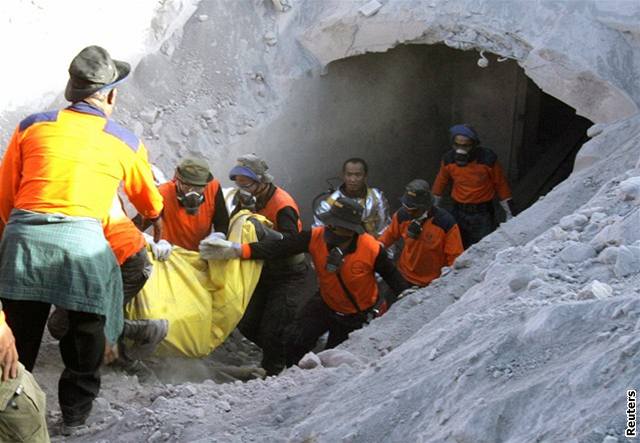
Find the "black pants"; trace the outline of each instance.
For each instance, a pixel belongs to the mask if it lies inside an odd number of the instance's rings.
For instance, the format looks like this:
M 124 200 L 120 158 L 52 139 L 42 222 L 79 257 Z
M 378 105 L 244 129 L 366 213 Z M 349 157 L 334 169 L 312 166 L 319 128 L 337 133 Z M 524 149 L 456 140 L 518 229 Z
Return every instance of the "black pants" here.
M 454 204 L 452 213 L 459 227 L 463 244 L 465 250 L 495 230 L 496 226 L 495 216 L 492 206 L 486 210 L 480 211 L 469 211 L 458 205 Z
M 123 285 L 123 304 L 126 305 L 128 303 L 141 291 L 151 274 L 152 266 L 147 253 L 146 248 L 143 248 L 135 254 L 129 257 L 120 267 Z
M 365 316 L 361 314 L 347 315 L 340 315 L 330 309 L 322 299 L 318 291 L 302 308 L 291 325 L 287 330 L 287 362 L 289 366 L 295 364 L 308 352 L 314 349 L 318 340 L 325 332 L 329 332 L 326 348 L 331 349 L 346 340 L 351 332 L 361 328 L 366 322 Z
M 245 312 L 237 327 L 243 335 L 263 350 L 262 366 L 268 375 L 275 375 L 281 372 L 286 366 L 286 353 L 285 330 L 292 322 L 298 309 L 307 270 L 307 266 L 303 264 L 290 272 L 263 272 Z
M 99 370 L 103 356 L 105 344 L 104 327 L 106 318 L 100 315 L 73 311 L 68 311 L 69 319 L 69 329 L 60 341 L 59 346 L 65 368 L 60 377 L 58 389 L 59 402 L 64 422 L 70 425 L 83 423 L 90 413 L 93 401 L 100 389 L 100 375 Z M 13 332 L 20 361 L 31 372 L 36 361 L 44 329 L 50 309 L 50 304 L 39 302 L 2 299 L 7 322 Z

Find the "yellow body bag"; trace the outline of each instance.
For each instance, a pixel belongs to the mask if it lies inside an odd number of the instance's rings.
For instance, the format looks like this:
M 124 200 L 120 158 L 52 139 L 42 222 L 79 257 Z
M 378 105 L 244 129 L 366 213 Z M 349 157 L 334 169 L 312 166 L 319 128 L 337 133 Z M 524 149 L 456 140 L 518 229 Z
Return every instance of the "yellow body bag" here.
M 125 319 L 167 319 L 169 323 L 168 335 L 157 348 L 156 355 L 171 356 L 204 357 L 222 343 L 241 319 L 259 279 L 263 261 L 253 260 L 202 260 L 197 252 L 175 247 L 167 261 L 158 261 L 148 252 L 153 265 L 153 272 L 142 290 L 125 308 Z M 249 221 L 250 217 L 270 225 L 264 217 L 242 210 L 230 220 L 228 240 L 246 244 L 257 240 L 254 224 Z

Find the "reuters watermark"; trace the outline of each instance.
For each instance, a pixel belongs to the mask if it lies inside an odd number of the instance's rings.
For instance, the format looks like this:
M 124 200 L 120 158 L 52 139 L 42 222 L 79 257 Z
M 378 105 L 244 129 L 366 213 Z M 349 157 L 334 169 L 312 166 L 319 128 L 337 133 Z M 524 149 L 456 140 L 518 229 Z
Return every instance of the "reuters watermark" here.
M 627 390 L 627 402 L 626 415 L 627 415 L 625 435 L 628 438 L 636 438 L 637 436 L 636 404 L 637 400 L 636 394 L 636 390 Z

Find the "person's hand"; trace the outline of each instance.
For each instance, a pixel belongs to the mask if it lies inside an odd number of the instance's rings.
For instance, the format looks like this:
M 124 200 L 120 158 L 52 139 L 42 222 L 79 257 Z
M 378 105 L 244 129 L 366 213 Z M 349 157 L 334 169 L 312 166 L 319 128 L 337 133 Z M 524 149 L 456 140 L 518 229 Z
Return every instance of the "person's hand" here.
M 6 322 L 3 322 L 0 326 L 0 364 L 2 371 L 2 382 L 6 381 L 10 378 L 16 378 L 18 371 L 18 355 L 13 334 Z
M 156 243 L 160 241 L 162 236 L 163 222 L 161 217 L 159 217 L 152 221 L 153 233 L 153 239 Z
M 433 195 L 433 205 L 439 207 L 440 207 L 442 200 L 442 196 L 439 196 Z
M 150 244 L 152 252 L 155 258 L 160 261 L 166 261 L 169 257 L 171 255 L 173 246 L 166 240 L 163 239 L 157 242 L 151 242 Z
M 506 199 L 508 200 L 503 200 L 499 202 L 501 206 L 505 213 L 505 222 L 511 220 L 513 217 L 513 203 L 512 199 Z
M 212 231 L 209 235 L 201 241 L 205 242 L 216 239 L 223 240 L 227 240 L 227 237 L 225 233 Z
M 105 339 L 105 345 L 103 357 L 103 364 L 108 365 L 114 362 L 119 356 L 119 352 L 117 343 L 112 345 Z
M 204 260 L 224 260 L 238 258 L 241 256 L 241 244 L 218 238 L 212 238 L 208 237 L 199 243 L 199 247 L 200 257 Z

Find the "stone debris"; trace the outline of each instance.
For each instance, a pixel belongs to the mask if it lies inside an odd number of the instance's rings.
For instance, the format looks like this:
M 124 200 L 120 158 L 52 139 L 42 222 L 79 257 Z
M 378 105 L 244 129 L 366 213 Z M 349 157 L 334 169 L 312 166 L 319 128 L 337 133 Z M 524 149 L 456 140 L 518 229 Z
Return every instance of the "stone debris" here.
M 384 5 L 377 0 L 371 0 L 359 9 L 359 13 L 366 17 L 369 17 L 375 15 L 382 7 Z

